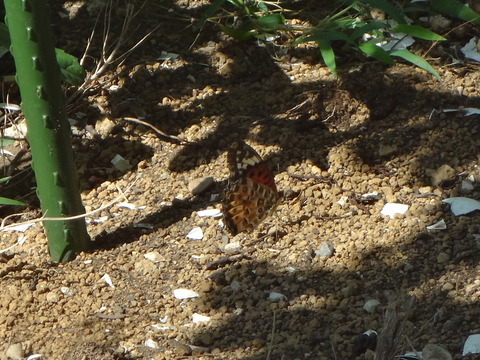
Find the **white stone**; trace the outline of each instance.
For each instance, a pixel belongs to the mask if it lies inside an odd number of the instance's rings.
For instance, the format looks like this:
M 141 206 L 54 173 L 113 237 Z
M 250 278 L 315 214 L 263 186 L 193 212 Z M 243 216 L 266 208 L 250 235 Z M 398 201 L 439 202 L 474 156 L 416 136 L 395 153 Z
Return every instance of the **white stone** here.
M 184 288 L 174 289 L 174 297 L 178 299 L 189 299 L 199 297 L 199 294 L 196 292 L 195 291 Z

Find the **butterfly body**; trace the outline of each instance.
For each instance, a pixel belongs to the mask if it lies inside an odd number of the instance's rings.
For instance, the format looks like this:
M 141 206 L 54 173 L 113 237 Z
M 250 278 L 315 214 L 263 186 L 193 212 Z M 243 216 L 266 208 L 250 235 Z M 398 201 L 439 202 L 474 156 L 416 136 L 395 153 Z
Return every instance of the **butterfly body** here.
M 245 231 L 250 231 L 257 227 L 264 219 L 275 211 L 280 199 L 274 179 L 274 176 L 258 153 L 254 149 L 242 142 L 238 142 L 233 145 L 228 154 L 228 164 L 231 174 L 223 202 L 223 211 L 225 223 L 231 233 L 236 234 Z

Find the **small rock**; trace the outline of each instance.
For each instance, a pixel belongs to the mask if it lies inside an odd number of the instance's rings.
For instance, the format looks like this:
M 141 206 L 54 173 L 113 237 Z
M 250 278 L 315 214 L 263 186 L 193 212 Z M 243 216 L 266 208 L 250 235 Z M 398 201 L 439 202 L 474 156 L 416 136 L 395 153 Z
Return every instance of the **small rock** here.
M 447 262 L 448 262 L 449 258 L 450 258 L 449 255 L 443 252 L 440 252 L 437 256 L 437 262 L 443 264 Z
M 153 349 L 159 349 L 159 347 L 158 343 L 153 340 L 149 339 L 147 339 L 144 343 L 145 346 Z
M 184 344 L 179 344 L 175 347 L 174 351 L 176 355 L 181 356 L 189 356 L 192 354 L 192 350 L 188 345 Z
M 199 227 L 195 227 L 186 235 L 187 239 L 192 240 L 202 240 L 203 238 L 203 232 L 201 228 Z
M 378 300 L 374 299 L 369 299 L 371 300 L 366 301 L 363 307 L 363 309 L 369 313 L 373 313 L 381 304 Z
M 395 144 L 381 144 L 378 149 L 378 155 L 382 157 L 385 156 L 389 156 L 397 152 L 398 148 Z
M 242 247 L 240 242 L 233 242 L 225 245 L 224 250 L 228 253 L 233 253 L 238 252 L 241 248 Z
M 451 20 L 444 17 L 440 15 L 436 15 L 430 18 L 430 25 L 433 31 L 438 33 L 443 31 L 451 25 Z
M 205 210 L 201 210 L 197 212 L 197 216 L 202 217 L 207 217 L 218 218 L 222 217 L 222 214 L 220 210 L 218 209 L 207 209 Z
M 429 230 L 443 230 L 447 229 L 447 226 L 444 220 L 443 219 L 434 224 L 426 227 L 428 231 Z
M 267 235 L 268 236 L 273 236 L 278 239 L 284 237 L 287 233 L 286 231 L 279 226 L 278 225 L 274 225 L 268 230 Z
M 461 191 L 465 193 L 468 193 L 474 190 L 474 186 L 472 182 L 470 180 L 466 179 L 461 182 Z
M 188 190 L 194 195 L 198 195 L 204 192 L 212 185 L 214 181 L 213 177 L 209 176 L 201 178 L 199 178 L 191 180 L 188 185 Z
M 17 343 L 15 344 L 11 344 L 6 351 L 5 355 L 9 358 L 13 360 L 19 360 L 24 358 L 24 353 L 23 348 L 21 343 Z
M 193 323 L 200 323 L 209 322 L 211 318 L 208 316 L 203 315 L 196 313 L 195 312 L 192 316 L 192 319 Z
M 152 262 L 156 263 L 164 261 L 166 261 L 165 257 L 162 256 L 159 252 L 155 251 L 151 252 L 144 254 L 144 258 Z
M 386 203 L 382 209 L 381 214 L 385 216 L 389 216 L 392 220 L 394 218 L 396 214 L 403 214 L 408 210 L 409 206 L 405 204 L 393 203 Z
M 334 253 L 335 249 L 333 244 L 329 242 L 325 242 L 323 243 L 322 243 L 319 249 L 315 251 L 315 255 L 319 257 L 331 257 Z
M 206 346 L 210 346 L 214 341 L 214 339 L 210 333 L 202 333 L 199 335 L 199 339 L 202 344 Z
M 62 294 L 63 292 L 63 294 L 68 296 L 72 296 L 76 293 L 73 290 L 68 287 L 61 287 L 60 290 Z
M 454 169 L 448 165 L 444 164 L 438 168 L 434 170 L 435 169 L 427 169 L 426 173 L 429 175 L 431 179 L 432 185 L 437 186 L 438 186 L 442 183 L 448 181 L 454 181 L 456 176 L 456 173 Z
M 235 280 L 231 282 L 230 287 L 233 291 L 239 291 L 241 287 L 240 283 L 237 281 Z
M 452 360 L 452 357 L 448 351 L 441 347 L 437 345 L 433 344 L 427 344 L 422 350 L 422 354 L 423 360 Z
M 199 295 L 198 293 L 192 290 L 183 288 L 179 288 L 174 290 L 174 297 L 178 299 L 189 299 L 198 297 Z
M 286 296 L 280 293 L 274 292 L 270 292 L 269 297 L 268 295 L 268 300 L 272 302 L 278 302 L 283 299 L 284 300 L 288 299 L 286 297 Z
M 95 123 L 95 131 L 103 137 L 107 137 L 111 133 L 113 129 L 116 125 L 117 124 L 108 118 L 103 118 L 105 119 L 100 120 Z
M 54 292 L 48 292 L 50 293 L 46 294 L 46 298 L 47 302 L 56 303 L 58 302 L 59 298 L 58 294 Z
M 116 170 L 121 171 L 119 172 L 124 172 L 130 169 L 131 169 L 132 166 L 131 166 L 129 161 L 118 154 L 117 154 L 112 158 L 111 162 Z
M 420 187 L 418 190 L 419 193 L 422 194 L 428 194 L 432 193 L 432 188 L 429 186 L 423 186 L 425 187 Z

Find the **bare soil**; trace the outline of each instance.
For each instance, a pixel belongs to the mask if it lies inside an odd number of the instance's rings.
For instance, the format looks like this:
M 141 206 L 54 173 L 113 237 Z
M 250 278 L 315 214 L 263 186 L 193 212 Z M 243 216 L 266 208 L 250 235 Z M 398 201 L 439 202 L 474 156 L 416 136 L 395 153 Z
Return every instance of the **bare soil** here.
M 0 359 L 5 359 L 13 344 L 21 344 L 23 357 L 40 353 L 44 359 L 374 359 L 372 350 L 356 356 L 355 339 L 367 329 L 383 331 L 386 309 L 402 304 L 411 296 L 416 297 L 412 311 L 400 314 L 405 323 L 396 354 L 437 343 L 459 360 L 464 341 L 471 334 L 479 332 L 480 298 L 480 213 L 455 217 L 441 200 L 460 195 L 480 200 L 480 115 L 465 116 L 460 112 L 439 113 L 433 110 L 479 107 L 479 65 L 464 61 L 454 64 L 438 44 L 427 57 L 442 77 L 440 81 L 424 71 L 401 62 L 390 67 L 363 59 L 342 57 L 339 77 L 332 76 L 312 45 L 282 53 L 254 42 L 239 43 L 219 33 L 211 24 L 200 33 L 189 22 L 189 16 L 199 17 L 205 10 L 205 2 L 179 1 L 170 5 L 149 4 L 132 33 L 132 45 L 158 24 L 159 28 L 120 65 L 113 67 L 100 80 L 101 85 L 70 109 L 69 116 L 78 122 L 73 129 L 83 199 L 88 212 L 99 208 L 126 192 L 120 201 L 136 205 L 135 209 L 124 208 L 119 203 L 88 218 L 93 248 L 67 264 L 50 264 L 43 228 L 38 223 L 24 232 L 2 233 L 2 249 L 24 241 L 4 254 L 0 262 Z M 227 181 L 226 151 L 235 140 L 244 140 L 265 157 L 276 174 L 277 187 L 286 195 L 276 213 L 252 233 L 232 238 L 221 225 L 221 219 L 198 217 L 198 210 L 220 209 L 222 191 Z M 52 21 L 60 48 L 81 57 L 96 18 L 81 3 L 55 3 Z M 390 218 L 380 213 L 386 203 L 407 204 L 407 213 Z M 147 127 L 122 118 L 141 118 L 166 133 L 181 139 L 182 143 L 160 136 Z M 191 182 L 213 176 L 214 183 L 198 195 L 191 195 Z M 117 153 L 129 161 L 131 169 L 118 172 L 110 162 Z M 181 288 L 197 291 L 198 298 L 176 299 L 173 290 Z M 14 221 L 40 216 L 33 197 L 30 208 Z M 203 230 L 203 240 L 189 240 L 186 235 L 196 226 Z M 113 34 L 121 27 L 122 8 L 114 12 Z M 448 227 L 444 230 L 426 230 L 429 226 L 443 219 Z M 163 51 L 180 55 L 176 59 L 159 60 Z M 23 190 L 25 194 L 34 185 L 31 171 Z M 379 302 L 369 313 L 363 307 L 371 299 Z M 209 317 L 209 321 L 195 323 L 198 314 Z M 470 180 L 473 189 L 461 188 L 464 179 Z M 98 38 L 91 51 L 99 56 Z M 465 39 L 477 30 L 467 26 Z M 5 188 L 1 196 L 13 196 Z

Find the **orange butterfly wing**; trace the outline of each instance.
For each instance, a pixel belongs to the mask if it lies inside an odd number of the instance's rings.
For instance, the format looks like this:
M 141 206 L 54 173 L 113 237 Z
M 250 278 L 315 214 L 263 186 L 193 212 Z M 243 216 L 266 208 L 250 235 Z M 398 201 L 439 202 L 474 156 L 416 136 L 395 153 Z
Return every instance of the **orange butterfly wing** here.
M 254 149 L 242 142 L 233 145 L 228 154 L 228 165 L 231 172 L 231 177 L 228 184 L 223 203 L 223 212 L 225 223 L 230 232 L 234 234 L 245 231 L 250 231 L 257 227 L 266 217 L 273 213 L 277 206 L 279 201 L 279 197 L 273 174 L 269 171 L 261 157 Z

